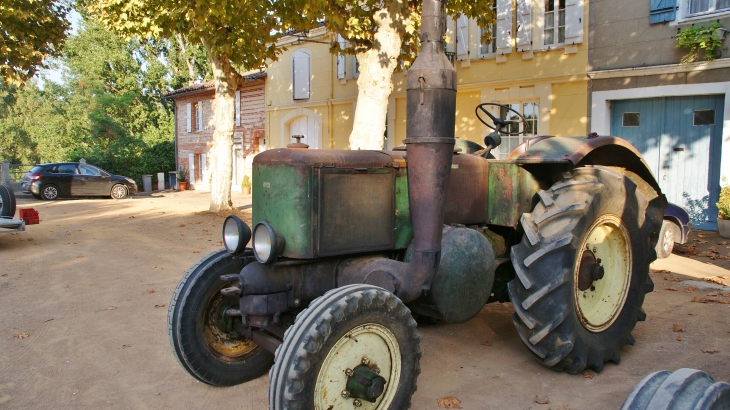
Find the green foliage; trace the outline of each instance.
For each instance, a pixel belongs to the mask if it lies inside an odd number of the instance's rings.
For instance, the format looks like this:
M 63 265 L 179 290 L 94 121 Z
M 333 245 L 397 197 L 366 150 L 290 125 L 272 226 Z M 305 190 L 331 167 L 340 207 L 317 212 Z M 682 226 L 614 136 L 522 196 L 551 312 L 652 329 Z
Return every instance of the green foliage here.
M 730 220 L 730 186 L 728 186 L 727 178 L 724 175 L 722 178 L 722 183 L 723 183 L 720 194 L 719 202 L 715 203 L 718 209 L 718 217 L 722 219 Z
M 243 178 L 242 185 L 241 183 L 242 188 L 249 188 L 252 186 L 251 181 L 248 175 L 245 175 Z
M 39 67 L 44 67 L 44 58 L 60 55 L 61 47 L 66 38 L 66 32 L 70 26 L 67 18 L 71 8 L 59 1 L 49 0 L 3 0 L 0 6 L 0 77 L 7 84 L 23 84 L 34 75 Z
M 704 59 L 710 61 L 714 60 L 721 55 L 723 49 L 721 47 L 723 43 L 724 35 L 722 31 L 724 27 L 718 22 L 714 22 L 705 27 L 699 26 L 693 26 L 680 30 L 676 37 L 676 48 L 688 48 L 690 52 L 681 59 L 681 64 L 688 64 L 696 61 L 701 54 Z
M 178 171 L 177 176 L 177 180 L 180 182 L 187 182 L 188 180 L 188 170 L 184 167 L 186 166 L 181 165 Z

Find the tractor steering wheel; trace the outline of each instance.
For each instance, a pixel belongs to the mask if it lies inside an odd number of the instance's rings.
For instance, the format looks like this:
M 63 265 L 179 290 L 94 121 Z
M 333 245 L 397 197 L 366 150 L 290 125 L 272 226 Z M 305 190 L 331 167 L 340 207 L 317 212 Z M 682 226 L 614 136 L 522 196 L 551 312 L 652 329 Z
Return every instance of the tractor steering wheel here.
M 489 128 L 504 136 L 515 136 L 523 134 L 525 132 L 527 125 L 526 119 L 518 112 L 512 108 L 510 106 L 496 103 L 483 103 L 478 105 L 475 110 L 476 115 L 480 122 Z M 502 119 L 493 115 L 486 107 L 493 106 L 502 108 L 517 115 L 520 120 L 512 120 Z M 517 132 L 511 132 L 510 129 L 512 124 L 519 124 Z M 480 112 L 487 115 L 492 122 L 487 121 Z

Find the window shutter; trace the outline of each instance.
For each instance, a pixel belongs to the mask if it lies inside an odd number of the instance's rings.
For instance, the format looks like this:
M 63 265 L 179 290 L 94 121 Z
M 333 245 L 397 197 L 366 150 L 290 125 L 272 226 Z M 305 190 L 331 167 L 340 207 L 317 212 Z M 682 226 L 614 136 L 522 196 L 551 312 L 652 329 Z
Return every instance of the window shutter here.
M 203 129 L 203 118 L 202 101 L 198 101 L 196 105 L 196 130 L 198 131 L 202 131 Z
M 519 51 L 526 51 L 531 49 L 532 39 L 531 8 L 529 4 L 530 0 L 517 0 L 517 22 L 516 45 Z
M 241 103 L 240 90 L 235 91 L 235 112 L 234 116 L 235 120 L 235 125 L 240 127 L 241 123 Z
M 582 43 L 583 41 L 583 24 L 582 20 L 584 15 L 584 0 L 567 0 L 566 2 L 565 17 L 566 21 L 565 26 L 565 44 L 568 45 Z
M 468 18 L 462 14 L 457 20 L 456 28 L 457 38 L 456 40 L 457 46 L 456 56 L 458 60 L 463 60 L 468 59 L 468 49 L 469 51 L 468 42 L 469 37 L 468 34 Z
M 188 157 L 189 162 L 188 171 L 188 180 L 191 184 L 195 184 L 195 161 L 194 154 L 190 153 Z
M 344 79 L 346 76 L 346 61 L 345 57 L 342 53 L 338 53 L 337 58 L 337 79 Z M 341 51 L 345 48 L 345 41 L 342 36 L 338 34 L 337 39 Z
M 200 172 L 202 181 L 200 182 L 204 185 L 208 185 L 207 171 L 206 154 L 201 154 L 200 157 Z
M 672 21 L 676 19 L 677 0 L 651 0 L 650 9 L 650 24 L 662 23 L 663 22 Z
M 497 42 L 496 40 L 498 54 L 507 54 L 512 52 L 512 36 L 511 32 L 512 28 L 512 0 L 497 0 Z
M 310 66 L 309 61 L 310 57 L 307 53 L 299 51 L 294 53 L 293 60 L 293 77 L 294 99 L 297 100 L 310 98 Z
M 192 133 L 192 104 L 187 102 L 186 107 L 186 132 L 190 133 L 191 131 Z

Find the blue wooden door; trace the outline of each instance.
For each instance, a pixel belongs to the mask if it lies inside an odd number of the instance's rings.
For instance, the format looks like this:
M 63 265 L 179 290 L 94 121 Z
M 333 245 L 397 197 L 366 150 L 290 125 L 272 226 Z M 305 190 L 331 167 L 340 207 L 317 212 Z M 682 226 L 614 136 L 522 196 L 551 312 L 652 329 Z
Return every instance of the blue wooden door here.
M 668 200 L 684 208 L 689 213 L 695 227 L 703 229 L 716 229 L 717 209 L 715 205 L 719 197 L 720 175 L 721 143 L 724 103 L 724 95 L 669 97 L 612 101 L 611 133 L 632 143 L 642 154 L 652 170 Z

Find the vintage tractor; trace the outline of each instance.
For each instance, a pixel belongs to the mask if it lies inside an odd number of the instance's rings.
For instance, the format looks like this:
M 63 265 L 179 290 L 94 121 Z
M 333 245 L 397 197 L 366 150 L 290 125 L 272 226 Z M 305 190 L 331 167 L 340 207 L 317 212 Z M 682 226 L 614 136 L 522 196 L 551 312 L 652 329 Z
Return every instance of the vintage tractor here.
M 488 152 L 499 144 L 500 136 L 524 125 L 524 119 L 508 120 L 492 113 L 488 104 L 477 107 L 477 116 L 496 131 L 484 139 L 487 145 L 478 155 L 454 148 L 456 72 L 444 53 L 444 3 L 439 0 L 423 0 L 422 52 L 408 72 L 406 151 L 364 151 L 310 150 L 300 143 L 258 154 L 253 163 L 253 231 L 236 216 L 227 217 L 223 229 L 224 248 L 203 258 L 184 275 L 173 295 L 168 316 L 171 345 L 179 362 L 194 378 L 213 385 L 226 386 L 245 382 L 270 372 L 269 403 L 270 409 L 407 409 L 415 388 L 421 354 L 415 314 L 452 323 L 468 322 L 490 301 L 513 302 L 513 322 L 525 345 L 540 362 L 552 369 L 578 373 L 589 367 L 599 372 L 606 361 L 618 362 L 620 347 L 634 343 L 631 331 L 645 316 L 641 305 L 653 286 L 648 274 L 666 201 L 641 155 L 629 143 L 613 137 L 537 137 L 517 148 L 504 160 L 495 160 Z

